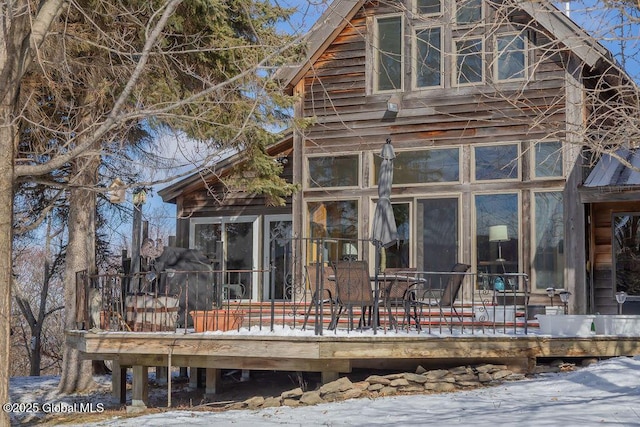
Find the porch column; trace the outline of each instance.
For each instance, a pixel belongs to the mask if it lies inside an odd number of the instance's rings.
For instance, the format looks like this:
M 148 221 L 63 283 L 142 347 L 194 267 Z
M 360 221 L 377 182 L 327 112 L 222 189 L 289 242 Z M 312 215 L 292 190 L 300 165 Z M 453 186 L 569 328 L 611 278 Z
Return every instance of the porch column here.
M 205 391 L 205 396 L 214 395 L 220 393 L 222 389 L 222 380 L 221 369 L 215 368 L 206 368 Z
M 133 366 L 132 393 L 132 407 L 145 408 L 148 402 L 148 366 Z
M 111 372 L 112 380 L 112 396 L 118 399 L 121 404 L 126 403 L 126 374 L 127 368 L 121 366 L 119 361 L 113 359 L 112 364 Z

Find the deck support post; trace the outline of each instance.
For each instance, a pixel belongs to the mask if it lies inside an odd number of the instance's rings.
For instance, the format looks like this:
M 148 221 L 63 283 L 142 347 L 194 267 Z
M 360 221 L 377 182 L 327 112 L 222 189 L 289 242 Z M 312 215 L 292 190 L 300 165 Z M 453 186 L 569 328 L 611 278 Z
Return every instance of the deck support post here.
M 168 375 L 168 367 L 164 366 L 158 366 L 154 369 L 156 369 L 156 381 L 158 385 L 167 385 Z
M 322 371 L 321 374 L 321 380 L 322 384 L 326 384 L 333 381 L 337 380 L 339 377 L 339 372 L 333 371 Z
M 214 395 L 220 393 L 222 389 L 222 370 L 217 368 L 206 368 L 205 391 L 205 396 Z
M 119 360 L 112 360 L 112 374 L 111 372 L 112 380 L 112 396 L 117 399 L 119 399 L 119 403 L 123 404 L 126 403 L 126 374 L 127 368 L 121 366 Z
M 194 367 L 190 367 L 189 370 L 189 387 L 193 389 L 197 389 L 199 386 L 199 377 L 200 375 L 199 368 Z
M 133 367 L 132 400 L 132 407 L 139 407 L 146 408 L 148 401 L 148 366 L 140 366 L 138 365 Z

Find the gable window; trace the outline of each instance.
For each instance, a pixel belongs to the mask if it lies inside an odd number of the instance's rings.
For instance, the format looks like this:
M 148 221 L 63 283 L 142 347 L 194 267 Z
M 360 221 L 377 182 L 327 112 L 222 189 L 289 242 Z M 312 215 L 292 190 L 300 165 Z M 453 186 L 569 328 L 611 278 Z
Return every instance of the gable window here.
M 454 77 L 456 85 L 461 85 L 479 83 L 483 81 L 483 44 L 481 38 L 470 38 L 468 39 L 460 39 L 455 41 L 455 73 Z
M 515 179 L 519 178 L 519 152 L 517 144 L 509 144 L 507 145 L 474 147 L 474 175 L 476 181 L 492 180 Z
M 536 178 L 540 178 L 563 177 L 563 165 L 562 144 L 558 141 L 546 141 L 536 143 L 533 148 L 533 169 L 534 167 L 533 176 Z
M 497 58 L 496 65 L 496 72 L 497 80 L 505 80 L 522 79 L 526 78 L 527 63 L 526 46 L 526 41 L 523 35 L 519 34 L 501 35 L 496 37 Z
M 354 187 L 359 185 L 359 156 L 356 154 L 353 155 L 312 157 L 308 157 L 308 174 L 307 187 L 312 188 L 343 187 Z
M 416 0 L 416 13 L 424 15 L 435 15 L 441 13 L 441 0 Z
M 441 86 L 442 81 L 442 52 L 441 48 L 442 38 L 442 31 L 439 26 L 434 28 L 429 28 L 416 31 L 415 46 L 416 53 L 413 55 L 416 61 L 415 68 L 415 87 L 420 88 Z
M 482 16 L 482 0 L 456 0 L 456 13 L 455 15 L 457 24 L 462 25 L 470 24 L 475 23 L 481 20 Z
M 375 73 L 376 91 L 390 91 L 401 90 L 403 86 L 403 74 L 402 41 L 403 37 L 402 22 L 402 16 L 376 18 Z
M 439 148 L 434 149 L 415 151 L 398 151 L 394 160 L 394 184 L 430 183 L 451 182 L 458 182 L 460 178 L 459 153 L 459 148 Z M 375 175 L 377 180 L 381 163 L 381 158 L 374 155 Z

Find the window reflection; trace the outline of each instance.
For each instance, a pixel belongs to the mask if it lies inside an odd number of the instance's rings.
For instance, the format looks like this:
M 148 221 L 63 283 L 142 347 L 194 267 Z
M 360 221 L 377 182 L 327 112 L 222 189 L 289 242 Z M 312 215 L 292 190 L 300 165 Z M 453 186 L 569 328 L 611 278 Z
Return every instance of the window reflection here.
M 455 182 L 459 181 L 459 148 L 452 148 L 450 149 L 436 149 L 416 151 L 402 151 L 396 152 L 396 157 L 394 160 L 394 184 L 428 183 L 447 182 Z M 374 156 L 374 160 L 376 181 L 376 185 L 382 158 L 378 156 Z
M 359 158 L 358 155 L 349 155 L 347 156 L 323 157 L 312 157 L 308 158 L 308 186 L 311 188 L 318 188 L 356 186 L 358 185 Z
M 615 279 L 615 292 L 625 291 L 629 296 L 640 296 L 640 213 L 621 213 L 619 214 L 614 214 L 612 223 L 613 231 L 613 263 Z
M 356 200 L 344 200 L 342 201 L 333 201 L 311 202 L 307 202 L 308 216 L 308 229 L 309 237 L 313 239 L 327 238 L 332 239 L 340 239 L 356 241 L 358 237 L 358 204 Z M 328 258 L 332 260 L 341 259 L 345 256 L 346 247 L 342 244 L 330 244 L 326 246 Z M 308 254 L 310 260 L 314 260 L 318 252 L 316 251 L 312 254 Z M 358 252 L 362 249 L 357 248 Z
M 515 179 L 519 177 L 518 164 L 518 144 L 511 144 L 509 145 L 474 147 L 475 169 L 475 180 L 488 180 Z
M 562 192 L 543 192 L 534 194 L 535 208 L 535 251 L 533 263 L 535 270 L 535 289 L 545 289 L 549 287 L 558 288 L 564 288 L 564 230 L 563 207 L 563 197 Z

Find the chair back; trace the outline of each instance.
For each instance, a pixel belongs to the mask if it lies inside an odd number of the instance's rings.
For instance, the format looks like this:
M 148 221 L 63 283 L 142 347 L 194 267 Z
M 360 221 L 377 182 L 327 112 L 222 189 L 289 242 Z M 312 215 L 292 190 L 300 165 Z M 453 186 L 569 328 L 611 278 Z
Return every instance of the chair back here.
M 456 263 L 451 271 L 454 273 L 460 273 L 458 274 L 451 274 L 441 297 L 439 303 L 441 307 L 451 307 L 455 301 L 456 298 L 465 276 L 466 275 L 462 273 L 466 273 L 470 267 L 470 265 L 462 263 Z
M 334 274 L 332 267 L 326 265 L 315 263 L 305 266 L 307 278 L 311 292 L 316 295 L 320 288 L 319 284 L 322 283 L 324 295 L 318 295 L 318 298 L 322 299 L 326 296 L 330 299 L 335 301 L 337 295 L 336 288 L 336 282 L 328 279 Z
M 373 305 L 374 299 L 370 279 L 368 265 L 366 261 L 338 261 L 335 265 L 335 282 L 337 290 L 337 295 L 339 303 L 346 306 L 368 306 Z
M 404 268 L 386 268 L 384 272 L 380 277 L 382 278 L 380 282 L 382 287 L 384 284 L 386 293 L 382 293 L 382 296 L 391 300 L 399 299 L 403 299 L 407 291 L 415 282 L 408 277 L 415 275 L 411 273 L 418 270 L 414 267 L 406 267 Z M 407 279 L 397 278 L 394 276 L 399 273 L 407 273 L 402 275 L 407 277 Z

